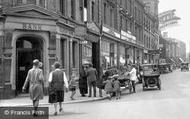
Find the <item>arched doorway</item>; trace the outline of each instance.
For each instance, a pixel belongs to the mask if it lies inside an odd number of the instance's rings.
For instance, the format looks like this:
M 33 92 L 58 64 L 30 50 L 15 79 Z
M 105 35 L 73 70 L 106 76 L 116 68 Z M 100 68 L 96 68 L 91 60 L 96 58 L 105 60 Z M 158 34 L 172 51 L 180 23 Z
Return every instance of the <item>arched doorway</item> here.
M 43 40 L 37 37 L 31 36 L 24 36 L 19 38 L 18 38 L 16 42 L 16 93 L 17 95 L 21 93 L 22 93 L 22 88 L 24 84 L 27 74 L 28 71 L 31 67 L 32 69 L 32 61 L 35 59 L 40 59 L 38 60 L 43 61 Z M 28 92 L 28 87 L 26 92 L 27 94 Z

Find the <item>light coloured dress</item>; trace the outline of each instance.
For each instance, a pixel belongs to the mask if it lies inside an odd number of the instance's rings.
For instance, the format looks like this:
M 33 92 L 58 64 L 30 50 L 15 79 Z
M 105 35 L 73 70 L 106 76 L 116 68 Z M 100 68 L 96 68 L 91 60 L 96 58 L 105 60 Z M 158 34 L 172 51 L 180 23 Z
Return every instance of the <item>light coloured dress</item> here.
M 43 99 L 43 82 L 44 84 L 43 72 L 40 68 L 34 67 L 33 68 L 29 70 L 23 87 L 25 90 L 29 82 L 29 92 L 31 100 L 38 100 Z

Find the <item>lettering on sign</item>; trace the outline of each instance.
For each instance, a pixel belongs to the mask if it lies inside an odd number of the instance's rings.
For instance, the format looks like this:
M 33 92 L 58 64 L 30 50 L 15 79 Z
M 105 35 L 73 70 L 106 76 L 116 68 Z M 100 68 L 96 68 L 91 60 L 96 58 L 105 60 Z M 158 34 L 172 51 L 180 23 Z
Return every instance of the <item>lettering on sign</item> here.
M 23 29 L 28 30 L 42 30 L 42 25 L 38 24 L 24 23 L 23 24 Z

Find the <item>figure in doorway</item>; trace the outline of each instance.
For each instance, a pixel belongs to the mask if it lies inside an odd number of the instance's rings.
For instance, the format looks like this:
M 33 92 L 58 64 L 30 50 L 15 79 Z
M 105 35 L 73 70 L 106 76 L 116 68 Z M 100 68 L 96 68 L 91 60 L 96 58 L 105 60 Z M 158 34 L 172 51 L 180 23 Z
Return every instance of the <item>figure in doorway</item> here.
M 29 82 L 29 89 L 30 97 L 33 102 L 34 111 L 33 116 L 37 116 L 37 111 L 39 103 L 39 100 L 43 99 L 43 90 L 44 80 L 43 73 L 42 69 L 39 68 L 39 61 L 40 60 L 36 59 L 33 61 L 33 65 L 32 69 L 29 70 L 23 87 L 22 89 L 24 93 L 26 90 L 26 88 Z

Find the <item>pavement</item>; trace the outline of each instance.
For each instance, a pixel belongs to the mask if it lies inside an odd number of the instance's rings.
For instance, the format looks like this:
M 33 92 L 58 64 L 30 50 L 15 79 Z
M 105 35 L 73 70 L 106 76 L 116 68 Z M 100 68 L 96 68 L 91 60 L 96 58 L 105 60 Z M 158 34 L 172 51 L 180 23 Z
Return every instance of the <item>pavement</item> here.
M 65 96 L 63 104 L 81 103 L 86 102 L 91 102 L 101 100 L 107 99 L 109 97 L 105 94 L 107 93 L 103 90 L 102 91 L 102 97 L 99 96 L 99 90 L 97 87 L 97 93 L 96 97 L 88 97 L 88 95 L 87 95 L 84 97 L 81 96 L 78 89 L 77 89 L 76 93 L 74 97 L 75 100 L 71 100 L 70 97 L 71 93 L 70 91 L 66 93 L 65 92 Z M 0 100 L 0 107 L 7 106 L 11 107 L 16 106 L 32 106 L 32 101 L 30 99 L 29 94 L 26 95 L 18 96 L 12 99 L 6 99 Z M 50 105 L 50 103 L 48 103 L 48 96 L 44 96 L 43 100 L 40 100 L 40 106 L 46 105 Z M 122 91 L 126 89 L 127 88 L 121 87 Z

